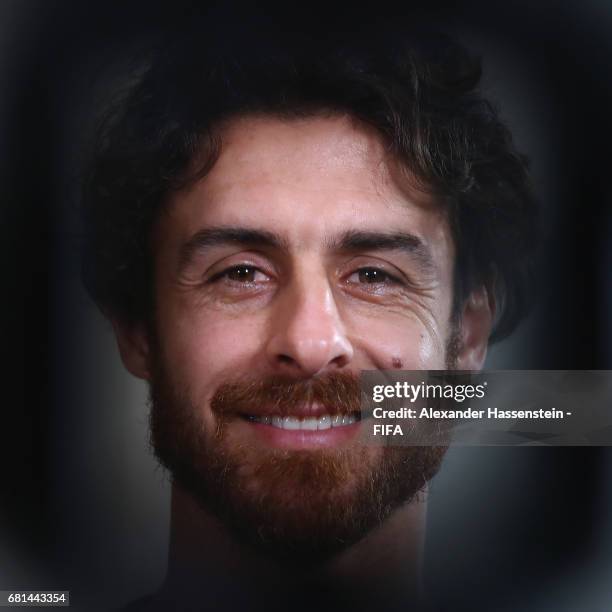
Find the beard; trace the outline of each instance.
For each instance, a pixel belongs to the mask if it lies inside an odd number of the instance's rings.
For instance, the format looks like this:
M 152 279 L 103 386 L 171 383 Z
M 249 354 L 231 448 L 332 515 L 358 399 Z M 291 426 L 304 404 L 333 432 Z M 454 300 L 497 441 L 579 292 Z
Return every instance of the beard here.
M 169 470 L 175 483 L 194 498 L 204 510 L 213 514 L 242 542 L 274 558 L 305 564 L 326 560 L 357 542 L 380 525 L 396 510 L 415 499 L 438 470 L 446 450 L 445 446 L 390 447 L 369 445 L 356 438 L 349 444 L 336 448 L 290 450 L 266 447 L 252 439 L 236 436 L 233 426 L 242 414 L 252 414 L 254 406 L 273 408 L 275 414 L 291 415 L 296 406 L 309 402 L 324 405 L 330 414 L 346 414 L 359 409 L 361 398 L 360 377 L 349 373 L 330 373 L 307 381 L 274 377 L 243 381 L 229 381 L 218 386 L 209 407 L 215 418 L 215 427 L 206 424 L 204 417 L 207 406 L 193 398 L 188 388 L 173 381 L 170 369 L 158 358 L 154 366 L 150 389 L 152 447 L 160 463 Z M 448 366 L 452 365 L 449 349 Z

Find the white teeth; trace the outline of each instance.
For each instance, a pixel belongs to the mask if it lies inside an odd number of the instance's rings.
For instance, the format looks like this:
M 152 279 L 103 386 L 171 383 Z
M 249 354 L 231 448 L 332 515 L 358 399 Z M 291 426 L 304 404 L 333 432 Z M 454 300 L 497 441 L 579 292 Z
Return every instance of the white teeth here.
M 288 430 L 297 430 L 301 429 L 300 420 L 295 417 L 288 417 L 283 418 L 282 424 L 282 428 Z
M 345 415 L 336 415 L 332 416 L 327 414 L 320 417 L 309 417 L 301 419 L 296 417 L 289 416 L 285 417 L 273 416 L 251 417 L 253 421 L 259 423 L 286 430 L 300 430 L 307 431 L 326 430 L 331 428 L 344 426 L 353 424 L 357 422 L 357 418 L 355 414 Z
M 318 427 L 318 419 L 316 418 L 306 418 L 300 421 L 300 429 L 303 430 L 316 431 Z
M 322 430 L 329 429 L 331 426 L 331 417 L 328 415 L 323 415 L 325 416 L 321 416 L 318 420 L 317 428 L 318 430 Z

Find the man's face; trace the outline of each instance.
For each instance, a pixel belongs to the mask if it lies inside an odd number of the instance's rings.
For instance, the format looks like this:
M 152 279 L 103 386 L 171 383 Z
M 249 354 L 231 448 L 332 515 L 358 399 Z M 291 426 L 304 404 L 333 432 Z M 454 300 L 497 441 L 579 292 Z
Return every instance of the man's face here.
M 151 381 L 153 441 L 159 458 L 173 471 L 176 481 L 251 540 L 275 549 L 329 553 L 360 538 L 420 489 L 439 467 L 442 450 L 368 447 L 359 440 L 359 422 L 355 422 L 356 376 L 364 369 L 443 369 L 447 364 L 447 348 L 452 337 L 451 313 L 454 248 L 445 214 L 432 198 L 415 189 L 387 154 L 379 136 L 361 124 L 341 116 L 285 120 L 262 116 L 234 119 L 221 129 L 222 153 L 209 174 L 190 188 L 173 195 L 155 230 L 155 325 L 145 376 Z

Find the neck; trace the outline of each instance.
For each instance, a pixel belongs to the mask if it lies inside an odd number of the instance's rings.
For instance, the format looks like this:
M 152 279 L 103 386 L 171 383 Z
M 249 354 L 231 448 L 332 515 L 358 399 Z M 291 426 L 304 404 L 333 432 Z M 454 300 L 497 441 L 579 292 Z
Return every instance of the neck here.
M 203 590 L 209 598 L 213 589 L 230 608 L 247 595 L 250 604 L 258 600 L 258 591 L 263 603 L 270 593 L 279 594 L 278 589 L 295 592 L 314 584 L 318 590 L 343 594 L 350 593 L 354 600 L 362 604 L 367 600 L 381 602 L 381 598 L 396 601 L 415 601 L 419 598 L 425 527 L 426 494 L 396 510 L 382 525 L 352 546 L 328 560 L 309 567 L 280 563 L 257 552 L 234 538 L 219 520 L 201 507 L 190 494 L 174 484 L 172 494 L 171 535 L 167 578 L 162 591 L 166 593 Z

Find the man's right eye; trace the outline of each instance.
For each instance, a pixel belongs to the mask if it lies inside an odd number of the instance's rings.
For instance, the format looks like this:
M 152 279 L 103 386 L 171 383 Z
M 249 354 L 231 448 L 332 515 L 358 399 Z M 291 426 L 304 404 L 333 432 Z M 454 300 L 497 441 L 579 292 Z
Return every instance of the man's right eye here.
M 267 280 L 267 276 L 257 268 L 251 265 L 247 265 L 243 264 L 230 267 L 213 276 L 210 280 L 213 282 L 223 279 L 229 280 L 233 282 L 244 283 L 253 283 Z

